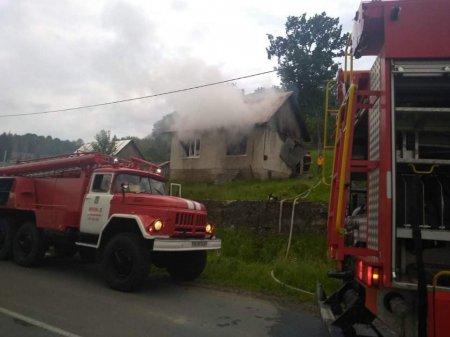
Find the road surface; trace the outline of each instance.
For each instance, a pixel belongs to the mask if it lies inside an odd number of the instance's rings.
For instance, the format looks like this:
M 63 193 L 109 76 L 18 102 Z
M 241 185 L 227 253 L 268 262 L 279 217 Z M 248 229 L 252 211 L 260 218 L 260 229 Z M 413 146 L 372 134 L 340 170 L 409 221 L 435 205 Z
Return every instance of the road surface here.
M 120 293 L 106 287 L 97 268 L 93 265 L 84 265 L 75 260 L 60 260 L 53 258 L 47 258 L 43 267 L 35 269 L 22 268 L 9 261 L 0 261 L 0 336 L 11 337 L 52 337 L 57 336 L 80 337 L 146 336 L 150 337 L 178 336 L 213 337 L 217 336 L 250 337 L 262 337 L 266 336 L 279 337 L 320 337 L 326 335 L 320 319 L 300 306 L 286 306 L 272 301 L 198 286 L 195 282 L 182 284 L 172 282 L 168 277 L 159 275 L 151 276 L 142 290 L 136 293 Z

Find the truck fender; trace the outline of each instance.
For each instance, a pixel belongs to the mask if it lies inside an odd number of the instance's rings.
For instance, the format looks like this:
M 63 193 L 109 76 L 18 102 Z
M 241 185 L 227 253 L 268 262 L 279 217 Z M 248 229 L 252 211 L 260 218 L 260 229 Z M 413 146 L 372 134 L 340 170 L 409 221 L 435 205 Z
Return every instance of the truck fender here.
M 120 214 L 113 214 L 108 220 L 104 227 L 100 231 L 96 249 L 98 248 L 108 240 L 110 236 L 115 234 L 119 232 L 135 232 L 141 235 L 144 239 L 151 240 L 154 238 L 146 229 L 157 219 L 151 216 L 142 215 Z M 133 227 L 130 227 L 131 223 L 135 223 Z M 128 222 L 128 225 L 123 223 Z

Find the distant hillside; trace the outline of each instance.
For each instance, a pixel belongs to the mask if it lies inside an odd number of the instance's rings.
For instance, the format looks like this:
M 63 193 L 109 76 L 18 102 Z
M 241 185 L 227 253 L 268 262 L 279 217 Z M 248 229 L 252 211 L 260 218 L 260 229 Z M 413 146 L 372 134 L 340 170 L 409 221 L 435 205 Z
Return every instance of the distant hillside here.
M 33 134 L 18 135 L 9 133 L 0 134 L 0 166 L 4 163 L 13 163 L 19 160 L 26 160 L 74 152 L 83 143 L 81 139 L 76 141 L 62 140 L 48 136 L 40 136 Z

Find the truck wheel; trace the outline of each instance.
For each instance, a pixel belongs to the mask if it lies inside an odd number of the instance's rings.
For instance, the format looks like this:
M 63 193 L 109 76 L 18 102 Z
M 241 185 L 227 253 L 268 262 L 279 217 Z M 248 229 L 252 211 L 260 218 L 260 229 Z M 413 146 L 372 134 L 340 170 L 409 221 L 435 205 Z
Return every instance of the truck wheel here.
M 6 260 L 12 257 L 12 245 L 14 232 L 13 231 L 13 226 L 10 219 L 6 218 L 0 218 L 0 260 Z
M 178 281 L 190 281 L 195 279 L 202 273 L 206 266 L 207 260 L 207 256 L 206 251 L 188 251 L 186 252 L 178 253 L 174 253 L 171 257 L 168 265 L 167 270 L 172 278 Z
M 46 246 L 41 233 L 32 221 L 27 221 L 20 226 L 14 236 L 13 243 L 13 258 L 16 263 L 22 266 L 29 267 L 36 266 L 42 263 L 45 255 Z
M 112 238 L 107 244 L 104 251 L 102 261 L 102 267 L 106 281 L 111 288 L 121 291 L 130 292 L 141 286 L 146 279 L 149 273 L 151 264 L 150 257 L 150 251 L 146 246 L 144 240 L 136 234 L 132 233 L 124 233 Z

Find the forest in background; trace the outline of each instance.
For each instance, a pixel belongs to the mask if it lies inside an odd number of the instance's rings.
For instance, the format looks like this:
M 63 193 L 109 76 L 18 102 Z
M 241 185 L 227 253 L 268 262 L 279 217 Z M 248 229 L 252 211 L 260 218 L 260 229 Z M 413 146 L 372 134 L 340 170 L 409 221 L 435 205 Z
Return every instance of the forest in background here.
M 15 162 L 19 160 L 26 160 L 51 156 L 73 152 L 84 143 L 81 139 L 75 141 L 63 140 L 49 136 L 41 136 L 29 133 L 24 135 L 19 135 L 5 132 L 0 135 L 0 161 L 2 164 Z
M 5 132 L 0 135 L 0 166 L 14 163 L 18 161 L 49 157 L 64 154 L 72 153 L 84 144 L 82 138 L 75 141 L 67 140 L 63 140 L 49 136 L 44 136 L 28 133 L 24 135 L 19 135 Z M 168 114 L 154 124 L 153 129 L 151 134 L 143 138 L 131 136 L 120 138 L 113 137 L 119 140 L 128 139 L 132 139 L 141 151 L 145 159 L 157 163 L 161 163 L 169 160 L 170 156 L 170 139 L 169 127 L 173 114 Z
M 10 133 L 2 133 L 0 136 L 0 166 L 16 163 L 17 161 L 28 160 L 72 153 L 78 149 L 83 144 L 83 140 L 79 139 L 75 141 L 63 140 L 49 136 L 41 136 L 34 134 L 19 135 Z M 161 163 L 169 160 L 170 156 L 170 135 L 166 133 L 155 136 L 150 135 L 142 139 L 135 137 L 125 137 L 121 139 L 132 139 L 141 151 L 145 159 L 157 163 Z

